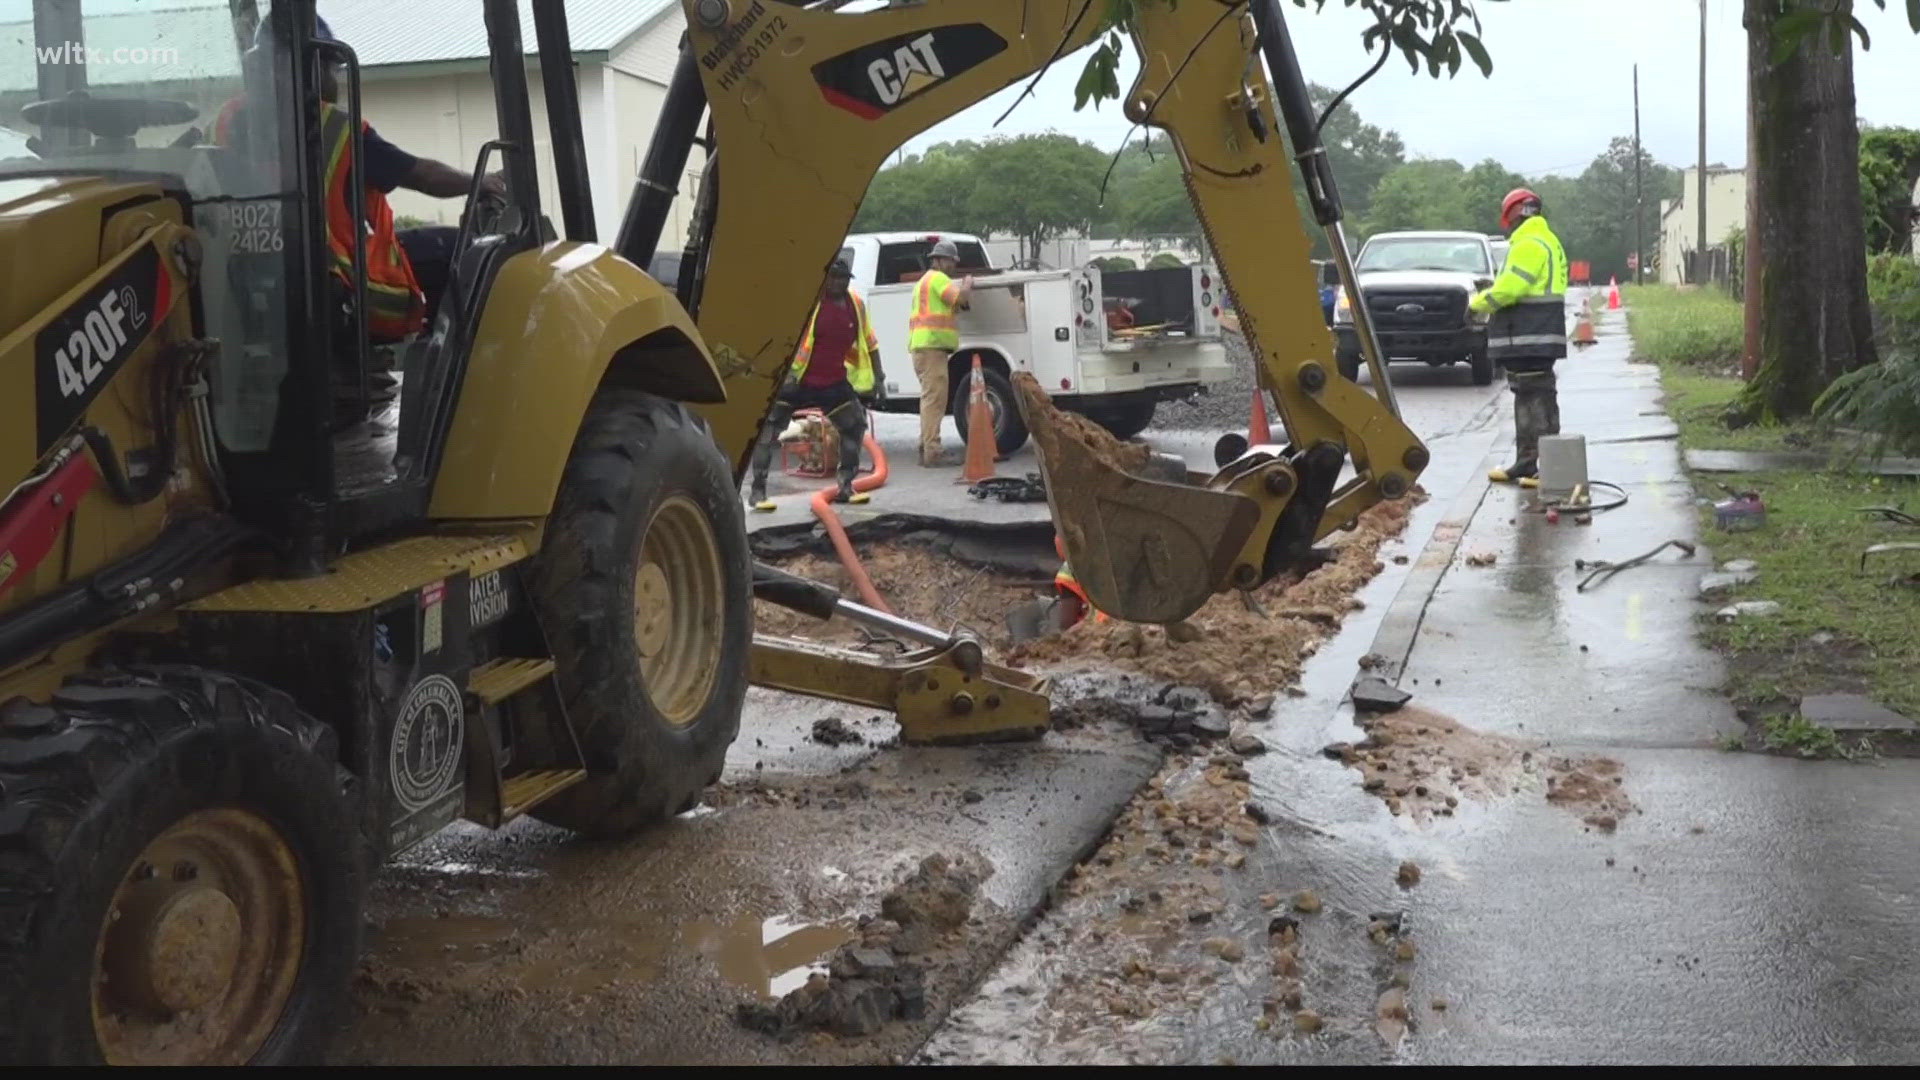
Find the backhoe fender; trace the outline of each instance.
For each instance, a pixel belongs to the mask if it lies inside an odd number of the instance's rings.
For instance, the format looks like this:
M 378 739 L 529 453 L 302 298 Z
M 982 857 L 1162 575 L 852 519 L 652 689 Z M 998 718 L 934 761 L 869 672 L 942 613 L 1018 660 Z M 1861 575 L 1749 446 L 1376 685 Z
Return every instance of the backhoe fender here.
M 706 404 L 726 401 L 725 383 L 691 319 L 670 291 L 606 247 L 557 241 L 505 261 L 489 291 L 428 511 L 434 519 L 539 518 L 549 514 L 580 423 L 597 389 L 609 382 L 639 388 L 676 401 Z

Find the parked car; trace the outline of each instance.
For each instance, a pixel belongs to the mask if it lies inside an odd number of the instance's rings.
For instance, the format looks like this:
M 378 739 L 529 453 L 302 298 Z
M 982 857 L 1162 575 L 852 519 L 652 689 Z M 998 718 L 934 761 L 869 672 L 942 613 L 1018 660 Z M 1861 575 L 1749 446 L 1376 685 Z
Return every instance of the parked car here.
M 1418 361 L 1437 367 L 1460 363 L 1468 364 L 1475 385 L 1491 385 L 1496 371 L 1486 348 L 1486 319 L 1468 311 L 1468 299 L 1474 291 L 1490 286 L 1499 269 L 1490 237 L 1472 232 L 1404 232 L 1379 234 L 1369 239 L 1354 262 L 1360 292 L 1369 312 L 1385 361 Z M 1337 296 L 1333 315 L 1338 365 L 1343 376 L 1356 381 L 1363 359 L 1347 296 Z

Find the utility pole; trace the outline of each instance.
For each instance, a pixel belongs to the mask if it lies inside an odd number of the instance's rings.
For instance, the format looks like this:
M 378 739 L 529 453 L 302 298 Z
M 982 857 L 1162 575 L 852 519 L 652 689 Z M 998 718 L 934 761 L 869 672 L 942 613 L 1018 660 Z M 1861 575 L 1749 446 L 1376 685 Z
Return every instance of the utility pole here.
M 1643 281 L 1642 268 L 1645 262 L 1643 189 L 1640 110 L 1638 87 L 1638 67 L 1636 63 L 1633 76 L 1634 122 L 1635 208 L 1634 215 L 1635 253 L 1633 267 L 1633 281 L 1637 285 Z
M 1696 283 L 1705 284 L 1707 277 L 1707 252 L 1708 248 L 1706 195 L 1708 179 L 1707 172 L 1707 0 L 1700 0 L 1699 122 L 1697 235 L 1696 239 L 1697 263 Z

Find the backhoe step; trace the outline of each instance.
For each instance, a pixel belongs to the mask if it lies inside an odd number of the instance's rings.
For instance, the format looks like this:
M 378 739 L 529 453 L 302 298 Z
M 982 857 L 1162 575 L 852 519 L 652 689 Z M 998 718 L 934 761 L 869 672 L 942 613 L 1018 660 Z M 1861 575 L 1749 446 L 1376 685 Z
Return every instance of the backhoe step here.
M 587 778 L 588 774 L 585 769 L 553 769 L 528 771 L 506 779 L 502 787 L 502 821 L 515 819 L 529 809 Z
M 469 674 L 468 689 L 486 704 L 494 705 L 552 675 L 555 665 L 551 659 L 517 658 L 499 658 L 476 667 Z

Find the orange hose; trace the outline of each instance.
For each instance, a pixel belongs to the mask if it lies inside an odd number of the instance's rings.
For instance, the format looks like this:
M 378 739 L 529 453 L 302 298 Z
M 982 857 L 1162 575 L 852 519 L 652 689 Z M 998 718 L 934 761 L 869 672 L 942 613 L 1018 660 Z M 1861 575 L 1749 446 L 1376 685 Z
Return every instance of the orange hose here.
M 842 563 L 865 604 L 893 615 L 892 609 L 878 592 L 864 568 L 831 501 L 838 490 L 837 483 L 819 490 L 810 500 L 813 512 L 826 529 Z M 864 445 L 874 462 L 873 472 L 854 479 L 853 487 L 856 492 L 869 492 L 884 485 L 888 477 L 888 462 L 885 454 L 870 429 L 864 438 Z

